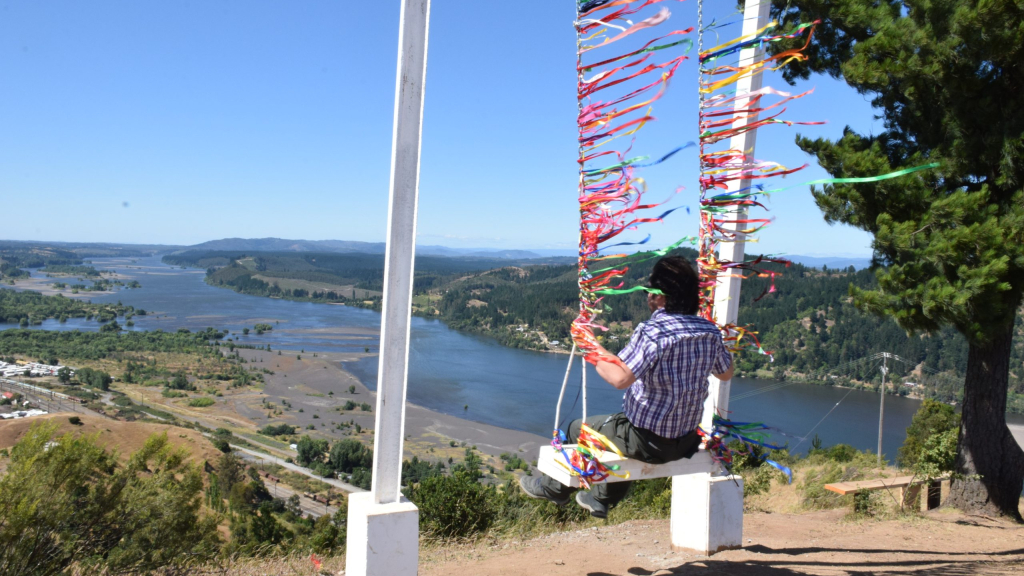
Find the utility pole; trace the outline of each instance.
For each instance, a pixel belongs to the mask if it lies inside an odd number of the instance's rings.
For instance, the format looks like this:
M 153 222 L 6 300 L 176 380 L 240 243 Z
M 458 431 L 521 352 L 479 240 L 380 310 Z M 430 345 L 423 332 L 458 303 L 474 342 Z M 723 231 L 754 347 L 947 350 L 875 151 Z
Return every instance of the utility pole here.
M 887 365 L 887 361 L 890 356 L 887 352 L 883 354 L 883 366 L 880 368 L 882 376 L 880 390 L 881 394 L 879 420 L 877 455 L 877 462 L 880 467 L 882 464 L 883 440 L 884 408 L 884 404 L 886 389 L 886 378 L 888 370 Z

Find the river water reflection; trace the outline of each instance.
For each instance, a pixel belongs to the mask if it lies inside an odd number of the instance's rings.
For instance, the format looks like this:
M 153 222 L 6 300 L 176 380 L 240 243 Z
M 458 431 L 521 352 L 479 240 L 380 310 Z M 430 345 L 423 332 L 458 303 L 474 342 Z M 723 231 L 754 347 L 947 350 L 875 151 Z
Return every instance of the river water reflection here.
M 203 270 L 173 268 L 153 257 L 130 260 L 93 259 L 98 269 L 111 269 L 138 280 L 143 287 L 92 298 L 96 302 L 122 302 L 148 311 L 148 316 L 136 316 L 134 330 L 225 328 L 237 333 L 238 342 L 308 352 L 377 352 L 380 314 L 370 311 L 343 306 L 297 302 L 244 295 L 205 284 Z M 408 400 L 434 410 L 498 426 L 549 435 L 554 417 L 555 405 L 568 356 L 510 349 L 487 338 L 459 333 L 434 320 L 413 317 L 409 372 Z M 731 418 L 763 421 L 776 428 L 775 439 L 801 452 L 808 450 L 814 433 L 827 445 L 845 443 L 872 451 L 877 445 L 879 396 L 873 393 L 810 385 L 794 384 L 733 401 Z M 919 403 L 914 399 L 887 396 L 885 410 L 884 453 L 892 460 Z M 588 412 L 594 414 L 620 410 L 622 394 L 602 382 L 590 368 L 588 375 Z M 376 387 L 377 357 L 373 356 L 345 363 L 345 367 L 372 389 Z M 577 398 L 580 369 L 577 364 L 564 405 L 564 414 L 576 418 L 582 409 Z M 735 378 L 731 394 L 735 397 L 777 384 L 770 380 Z M 53 330 L 97 330 L 98 323 L 78 319 L 62 324 L 50 319 L 37 328 Z M 274 331 L 261 335 L 241 335 L 242 328 L 261 322 L 274 324 Z M 1024 424 L 1024 418 L 1013 416 L 1009 420 Z

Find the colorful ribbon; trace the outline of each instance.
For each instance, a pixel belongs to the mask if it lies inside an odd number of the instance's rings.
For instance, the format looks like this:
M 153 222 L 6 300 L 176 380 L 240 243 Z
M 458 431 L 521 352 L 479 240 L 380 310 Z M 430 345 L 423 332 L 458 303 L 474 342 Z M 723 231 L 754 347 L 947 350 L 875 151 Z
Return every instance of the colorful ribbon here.
M 652 106 L 663 96 L 692 44 L 691 40 L 679 37 L 691 32 L 692 28 L 667 32 L 619 54 L 608 54 L 609 46 L 629 35 L 646 33 L 665 24 L 671 15 L 666 6 L 636 22 L 629 19 L 640 10 L 665 0 L 620 0 L 611 2 L 578 1 L 577 33 L 579 42 L 578 61 L 578 115 L 580 236 L 578 258 L 580 299 L 579 312 L 571 328 L 572 339 L 589 362 L 596 363 L 598 344 L 593 331 L 606 329 L 598 322 L 604 296 L 649 289 L 641 287 L 623 287 L 623 278 L 632 263 L 655 257 L 665 251 L 653 251 L 629 257 L 607 253 L 616 248 L 645 245 L 651 238 L 611 242 L 642 224 L 661 221 L 680 208 L 667 209 L 655 216 L 641 216 L 640 212 L 664 205 L 643 202 L 648 183 L 637 172 L 667 161 L 696 142 L 686 143 L 658 156 L 631 154 L 636 134 L 655 119 Z M 606 260 L 619 260 L 619 265 L 591 268 L 592 263 Z M 612 146 L 626 136 L 632 137 L 625 149 L 613 150 Z
M 766 432 L 771 429 L 759 422 L 732 422 L 715 414 L 713 418 L 713 424 L 710 432 L 698 427 L 697 432 L 703 439 L 707 453 L 726 470 L 732 474 L 736 455 L 742 455 L 755 456 L 787 475 L 788 482 L 792 483 L 792 471 L 787 467 L 774 460 L 767 458 L 767 454 L 756 455 L 751 446 L 757 446 L 771 450 L 780 450 L 786 447 L 770 444 Z M 727 444 L 730 437 L 740 441 L 740 449 L 733 449 Z
M 629 472 L 619 473 L 620 465 L 606 464 L 600 460 L 609 452 L 613 453 L 620 457 L 625 457 L 619 449 L 610 439 L 582 423 L 577 443 L 574 448 L 567 448 L 564 444 L 567 439 L 564 433 L 560 430 L 554 430 L 553 438 L 551 443 L 557 453 L 561 455 L 563 461 L 557 461 L 570 471 L 570 475 L 578 477 L 582 487 L 588 489 L 595 483 L 606 480 L 609 476 L 613 476 L 624 479 L 629 479 Z

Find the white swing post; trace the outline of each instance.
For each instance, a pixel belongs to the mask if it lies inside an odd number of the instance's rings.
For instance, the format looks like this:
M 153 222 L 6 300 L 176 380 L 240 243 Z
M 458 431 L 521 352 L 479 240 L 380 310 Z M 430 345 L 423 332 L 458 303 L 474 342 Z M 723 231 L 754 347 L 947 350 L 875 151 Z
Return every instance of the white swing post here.
M 368 492 L 349 495 L 346 573 L 350 576 L 410 576 L 418 573 L 418 509 L 400 493 L 415 246 L 422 117 L 427 53 L 430 0 L 402 0 L 400 21 L 387 234 L 375 428 L 372 490 Z
M 710 473 L 673 477 L 672 496 L 672 542 L 674 547 L 710 554 L 725 549 L 741 547 L 743 532 L 743 482 L 741 477 Z M 721 325 L 737 323 L 741 278 L 727 276 L 718 283 L 715 291 L 714 312 L 716 322 Z M 713 430 L 712 421 L 715 414 L 728 412 L 731 381 L 720 381 L 712 375 L 701 425 L 704 430 Z M 765 0 L 746 0 L 743 17 L 742 35 L 751 35 L 768 24 L 770 3 Z M 724 224 L 735 236 L 732 242 L 724 242 L 719 245 L 719 260 L 738 262 L 744 259 L 744 235 L 738 231 L 743 227 L 738 224 Z M 752 159 L 756 141 L 756 129 L 733 136 L 730 140 L 730 149 L 742 151 L 748 160 Z M 762 88 L 762 74 L 751 74 L 740 78 L 736 85 L 736 94 L 740 97 Z M 740 50 L 738 67 L 749 65 L 761 59 L 764 51 L 756 45 Z M 743 220 L 747 210 L 737 206 L 732 208 L 725 220 Z M 750 186 L 749 178 L 728 182 L 728 191 L 732 192 Z M 734 129 L 758 120 L 756 114 L 732 123 Z M 747 108 L 748 98 L 736 99 L 734 110 Z

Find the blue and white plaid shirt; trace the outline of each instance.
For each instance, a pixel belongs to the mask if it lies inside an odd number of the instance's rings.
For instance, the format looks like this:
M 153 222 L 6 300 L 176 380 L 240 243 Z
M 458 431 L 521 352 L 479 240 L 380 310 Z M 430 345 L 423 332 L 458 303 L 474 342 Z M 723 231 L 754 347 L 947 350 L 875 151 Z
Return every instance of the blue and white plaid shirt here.
M 632 424 L 666 438 L 678 438 L 696 429 L 702 417 L 704 402 L 708 393 L 708 375 L 726 372 L 731 365 L 732 359 L 715 324 L 697 316 L 670 313 L 658 308 L 649 320 L 638 325 L 626 347 L 619 353 L 619 357 L 632 371 L 637 380 L 626 391 L 623 401 L 623 411 Z

